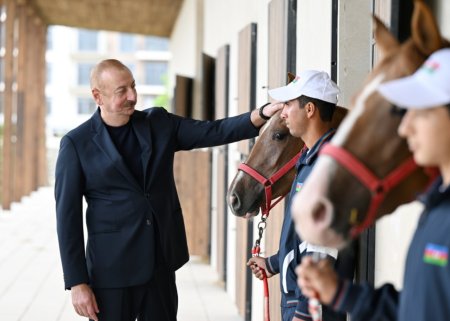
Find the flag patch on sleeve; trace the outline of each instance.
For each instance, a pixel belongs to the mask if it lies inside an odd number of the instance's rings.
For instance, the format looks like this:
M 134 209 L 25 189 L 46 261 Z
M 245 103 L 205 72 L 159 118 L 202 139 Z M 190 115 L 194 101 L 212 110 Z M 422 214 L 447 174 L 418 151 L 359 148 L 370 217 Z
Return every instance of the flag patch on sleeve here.
M 431 243 L 428 243 L 425 248 L 423 258 L 424 262 L 430 264 L 439 266 L 444 267 L 447 265 L 448 261 L 448 247 Z
M 296 185 L 295 191 L 298 192 L 300 191 L 303 184 L 299 182 L 297 182 Z

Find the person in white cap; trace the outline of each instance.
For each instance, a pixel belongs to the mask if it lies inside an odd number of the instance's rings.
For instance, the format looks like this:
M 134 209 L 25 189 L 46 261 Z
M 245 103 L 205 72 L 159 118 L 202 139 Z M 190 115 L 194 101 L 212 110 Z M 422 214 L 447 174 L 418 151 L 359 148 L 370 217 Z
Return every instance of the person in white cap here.
M 269 95 L 276 101 L 285 102 L 281 115 L 290 131 L 291 135 L 301 138 L 305 144 L 305 149 L 296 166 L 297 172 L 287 201 L 278 252 L 270 257 L 253 257 L 247 263 L 256 277 L 263 279 L 261 268 L 265 270 L 268 277 L 280 273 L 282 321 L 299 320 L 312 320 L 312 316 L 309 310 L 307 299 L 297 285 L 297 278 L 295 274 L 295 268 L 301 261 L 303 257 L 315 253 L 334 262 L 338 253 L 336 249 L 326 248 L 312 245 L 301 241 L 295 231 L 291 215 L 291 201 L 296 193 L 298 193 L 313 167 L 316 161 L 320 147 L 332 137 L 335 131 L 332 127 L 331 122 L 336 106 L 339 89 L 326 72 L 311 70 L 306 70 L 297 75 L 295 79 L 286 86 L 269 90 Z M 347 256 L 342 257 L 340 252 L 337 264 L 340 273 L 347 277 L 352 277 L 354 270 L 354 256 L 350 250 Z M 345 314 L 335 312 L 325 308 L 322 312 L 324 321 L 337 320 L 346 320 Z M 345 260 L 345 264 L 341 264 L 341 260 Z
M 430 56 L 421 68 L 411 76 L 385 83 L 379 86 L 379 92 L 394 104 L 407 110 L 399 126 L 398 133 L 405 138 L 416 162 L 420 165 L 438 167 L 441 175 L 421 198 L 425 207 L 410 245 L 405 268 L 403 289 L 399 293 L 392 285 L 387 284 L 378 289 L 365 285 L 356 285 L 347 280 L 340 280 L 331 268 L 325 264 L 316 264 L 306 259 L 298 269 L 299 283 L 305 290 L 306 295 L 319 294 L 323 301 L 337 310 L 350 312 L 353 321 L 363 320 L 436 321 L 448 321 L 450 317 L 450 267 L 449 260 L 450 238 L 450 48 L 438 50 Z

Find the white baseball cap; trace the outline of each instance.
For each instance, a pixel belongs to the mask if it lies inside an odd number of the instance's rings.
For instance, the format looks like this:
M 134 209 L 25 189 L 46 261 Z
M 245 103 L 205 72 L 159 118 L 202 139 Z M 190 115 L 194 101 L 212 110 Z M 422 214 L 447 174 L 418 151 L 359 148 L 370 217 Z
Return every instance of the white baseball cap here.
M 410 109 L 424 109 L 450 104 L 450 48 L 435 51 L 418 70 L 413 75 L 403 78 L 382 83 L 377 90 L 387 99 L 398 106 Z
M 295 99 L 303 95 L 335 104 L 337 103 L 337 96 L 339 93 L 339 89 L 326 72 L 313 70 L 305 70 L 297 75 L 294 80 L 285 86 L 269 90 L 268 92 L 271 98 L 283 102 Z

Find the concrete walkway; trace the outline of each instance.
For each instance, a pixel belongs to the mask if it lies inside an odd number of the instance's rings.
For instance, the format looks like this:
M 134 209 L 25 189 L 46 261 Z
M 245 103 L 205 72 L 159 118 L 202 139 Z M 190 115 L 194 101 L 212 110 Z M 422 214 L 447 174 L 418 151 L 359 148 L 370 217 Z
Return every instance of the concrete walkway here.
M 0 321 L 64 321 L 87 320 L 76 315 L 72 307 L 70 293 L 63 290 L 63 280 L 56 239 L 53 188 L 45 187 L 23 199 L 21 203 L 14 203 L 10 211 L 0 210 Z M 178 321 L 243 321 L 238 315 L 236 307 L 224 290 L 217 285 L 217 276 L 210 266 L 192 257 L 191 261 L 177 272 L 177 281 L 179 293 L 179 306 Z

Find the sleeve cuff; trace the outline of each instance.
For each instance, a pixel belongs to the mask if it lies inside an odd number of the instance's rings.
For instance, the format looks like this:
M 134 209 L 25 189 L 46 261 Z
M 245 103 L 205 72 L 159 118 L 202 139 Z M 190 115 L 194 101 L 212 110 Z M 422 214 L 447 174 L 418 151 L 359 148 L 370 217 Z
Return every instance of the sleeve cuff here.
M 301 320 L 308 321 L 313 321 L 313 320 L 310 314 L 306 314 L 296 310 L 295 313 L 295 317 Z
M 295 311 L 295 317 L 299 318 L 299 319 L 307 321 L 311 321 L 313 320 L 309 310 L 309 300 L 299 300 L 299 301 L 297 304 Z
M 342 278 L 339 282 L 338 288 L 331 304 L 332 309 L 336 311 L 343 312 L 351 313 L 354 308 L 358 298 L 361 293 L 361 288 L 357 285 L 353 284 L 352 280 L 342 280 Z
M 279 273 L 276 268 L 277 267 L 274 267 L 271 261 L 271 257 L 267 257 L 269 258 L 266 258 L 266 266 L 269 273 L 273 275 Z

